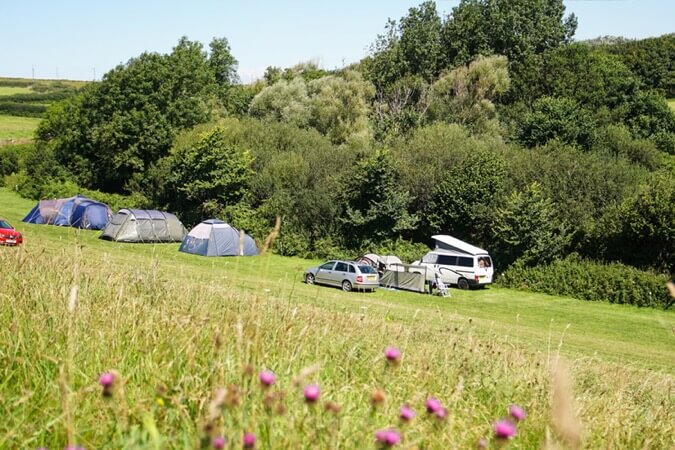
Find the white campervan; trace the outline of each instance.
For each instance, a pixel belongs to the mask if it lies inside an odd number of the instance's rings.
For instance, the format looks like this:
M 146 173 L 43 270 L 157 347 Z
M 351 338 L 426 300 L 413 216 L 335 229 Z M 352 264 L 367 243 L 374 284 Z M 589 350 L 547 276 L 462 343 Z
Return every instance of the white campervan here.
M 411 264 L 430 268 L 426 275 L 427 280 L 433 281 L 436 272 L 440 273 L 443 283 L 456 285 L 461 289 L 467 289 L 471 287 L 481 287 L 492 283 L 493 271 L 493 264 L 490 256 L 487 251 L 448 235 L 435 235 L 431 237 L 436 241 L 436 248 L 428 253 L 419 261 L 415 261 Z

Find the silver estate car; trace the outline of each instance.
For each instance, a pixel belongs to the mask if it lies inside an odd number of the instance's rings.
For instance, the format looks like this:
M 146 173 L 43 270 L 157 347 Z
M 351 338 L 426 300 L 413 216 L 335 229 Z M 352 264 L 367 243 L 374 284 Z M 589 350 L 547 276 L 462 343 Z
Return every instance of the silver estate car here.
M 332 260 L 326 262 L 319 266 L 308 269 L 304 275 L 304 279 L 307 284 L 323 284 L 341 287 L 343 291 L 349 292 L 354 289 L 359 290 L 367 290 L 374 291 L 379 285 L 379 276 L 376 270 L 369 265 L 359 263 L 351 261 L 344 261 Z

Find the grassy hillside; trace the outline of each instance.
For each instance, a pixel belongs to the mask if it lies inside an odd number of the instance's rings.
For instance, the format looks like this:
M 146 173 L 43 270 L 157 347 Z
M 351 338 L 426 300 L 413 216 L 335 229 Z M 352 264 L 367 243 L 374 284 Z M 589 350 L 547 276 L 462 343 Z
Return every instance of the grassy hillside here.
M 672 448 L 675 444 L 670 425 L 675 414 L 675 401 L 672 396 L 675 367 L 675 316 L 673 312 L 588 302 L 494 288 L 468 292 L 453 290 L 451 299 L 383 290 L 370 294 L 344 293 L 335 289 L 303 285 L 301 272 L 315 262 L 272 255 L 253 258 L 202 258 L 177 252 L 178 244 L 156 245 L 115 244 L 97 239 L 97 232 L 19 223 L 34 204 L 0 188 L 0 215 L 12 221 L 26 238 L 23 248 L 0 248 L 0 265 L 11 268 L 0 280 L 0 379 L 2 384 L 0 448 L 57 447 L 69 442 L 92 448 L 151 447 L 194 448 L 201 437 L 227 433 L 233 448 L 239 448 L 243 431 L 255 432 L 261 448 L 299 448 L 311 441 L 315 447 L 373 448 L 375 430 L 398 425 L 398 407 L 406 401 L 417 410 L 418 417 L 402 429 L 402 448 L 469 448 L 482 437 L 491 438 L 491 424 L 512 403 L 522 404 L 530 414 L 520 427 L 512 448 L 538 448 L 558 441 L 555 424 L 568 418 L 561 408 L 550 409 L 552 392 L 565 392 L 564 381 L 550 381 L 560 359 L 569 361 L 578 427 L 571 427 L 586 448 Z M 303 406 L 301 387 L 311 381 L 319 384 L 329 408 Z M 112 399 L 99 395 L 98 374 L 114 369 L 122 381 Z M 449 407 L 448 419 L 425 417 L 424 398 L 434 395 Z M 254 377 L 264 367 L 279 375 L 278 387 L 265 394 Z M 388 367 L 381 352 L 389 344 L 399 347 L 404 355 L 399 368 Z M 373 403 L 373 391 L 385 392 L 386 401 Z M 226 396 L 219 399 L 215 389 L 232 385 Z
M 670 99 L 669 98 L 668 103 L 671 108 L 671 109 L 675 110 L 675 99 Z
M 70 97 L 88 82 L 65 80 L 33 80 L 17 78 L 0 78 L 0 145 L 4 144 L 30 141 L 40 119 L 50 104 Z

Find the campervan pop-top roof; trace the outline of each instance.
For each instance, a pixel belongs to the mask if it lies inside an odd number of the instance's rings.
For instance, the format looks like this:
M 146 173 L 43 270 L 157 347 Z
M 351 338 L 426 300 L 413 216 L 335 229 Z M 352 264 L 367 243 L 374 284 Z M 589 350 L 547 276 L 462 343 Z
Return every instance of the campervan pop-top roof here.
M 482 254 L 487 255 L 487 251 L 467 243 L 461 240 L 448 235 L 435 235 L 431 237 L 436 241 L 436 250 L 440 250 L 453 251 L 465 254 L 474 255 Z

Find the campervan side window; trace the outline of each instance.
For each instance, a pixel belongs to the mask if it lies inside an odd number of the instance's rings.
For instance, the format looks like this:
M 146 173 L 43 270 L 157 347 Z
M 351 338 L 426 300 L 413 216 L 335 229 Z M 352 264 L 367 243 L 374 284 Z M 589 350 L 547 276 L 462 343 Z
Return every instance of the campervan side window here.
M 472 267 L 474 266 L 474 262 L 473 258 L 469 257 L 458 257 L 458 260 L 457 265 L 463 267 Z
M 438 258 L 436 264 L 443 265 L 453 265 L 451 266 L 457 265 L 457 258 L 456 256 L 446 255 L 438 255 Z

